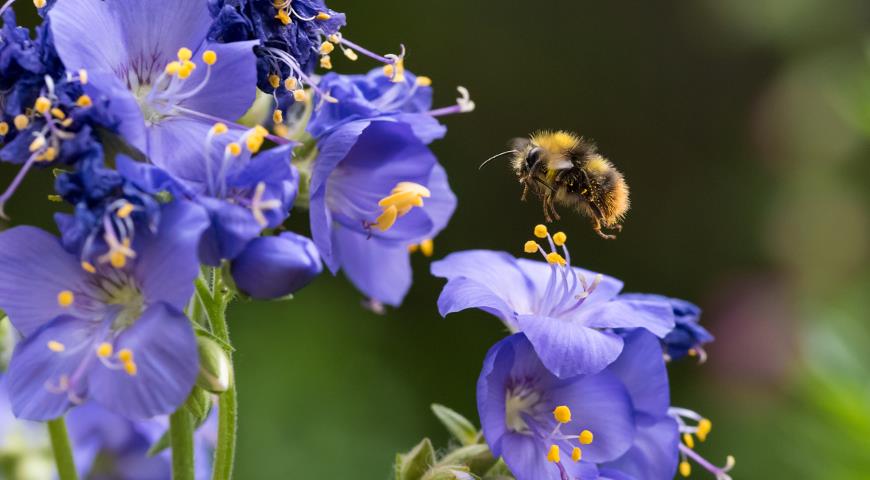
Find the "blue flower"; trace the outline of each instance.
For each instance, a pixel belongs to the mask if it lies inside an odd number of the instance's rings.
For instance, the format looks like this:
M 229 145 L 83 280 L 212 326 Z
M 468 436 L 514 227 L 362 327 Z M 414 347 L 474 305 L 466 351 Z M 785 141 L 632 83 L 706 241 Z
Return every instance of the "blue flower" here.
M 296 292 L 312 281 L 322 270 L 321 261 L 316 248 L 310 239 L 291 232 L 286 232 L 276 236 L 259 237 L 251 241 L 242 253 L 231 262 L 231 273 L 236 285 L 243 293 L 258 299 L 272 299 L 284 297 Z
M 136 229 L 133 238 L 123 222 L 106 230 L 102 241 L 108 250 L 98 258 L 84 258 L 68 253 L 53 235 L 32 227 L 16 227 L 0 234 L 0 306 L 25 339 L 15 348 L 9 369 L 9 390 L 14 412 L 21 418 L 43 420 L 59 417 L 71 406 L 91 398 L 113 411 L 132 418 L 144 418 L 171 412 L 187 398 L 198 371 L 197 349 L 192 326 L 182 311 L 192 295 L 193 281 L 200 272 L 195 250 L 208 220 L 198 206 L 177 202 L 163 207 L 159 230 L 153 233 L 146 225 Z M 132 207 L 115 212 L 118 217 L 125 218 L 132 212 Z
M 88 80 L 84 91 L 95 99 L 102 94 L 110 99 L 112 110 L 120 120 L 119 131 L 130 144 L 142 151 L 154 162 L 163 165 L 171 161 L 199 157 L 209 129 L 218 120 L 230 121 L 242 116 L 255 97 L 255 59 L 252 49 L 256 42 L 239 42 L 224 44 L 210 44 L 205 41 L 211 22 L 205 0 L 179 2 L 170 0 L 104 2 L 99 0 L 84 0 L 74 2 L 60 2 L 49 11 L 50 27 L 59 56 L 69 71 L 87 71 Z
M 650 333 L 638 331 L 626 339 L 626 346 L 618 360 L 600 373 L 561 379 L 553 375 L 542 363 L 524 334 L 515 334 L 497 343 L 488 353 L 478 383 L 478 408 L 485 438 L 495 456 L 501 456 L 518 480 L 586 480 L 603 477 L 615 479 L 632 478 L 651 480 L 673 479 L 678 456 L 678 425 L 669 415 L 669 384 L 659 344 Z
M 547 238 L 552 252 L 547 253 L 534 241 L 527 242 L 525 249 L 527 253 L 539 252 L 545 256 L 547 263 L 515 258 L 507 253 L 482 250 L 454 253 L 431 265 L 432 274 L 449 280 L 438 299 L 439 312 L 444 315 L 470 308 L 478 308 L 499 317 L 511 331 L 525 333 L 544 364 L 558 377 L 564 378 L 583 373 L 595 373 L 603 369 L 618 357 L 623 348 L 623 338 L 610 329 L 642 327 L 662 338 L 673 329 L 674 323 L 670 305 L 660 301 L 620 299 L 617 295 L 622 287 L 622 281 L 571 266 L 564 233 L 559 232 L 551 238 L 542 224 L 535 229 L 539 238 Z M 564 256 L 556 252 L 557 245 L 562 248 Z
M 702 345 L 712 342 L 714 338 L 699 322 L 701 311 L 697 305 L 684 300 L 652 294 L 622 294 L 619 298 L 634 300 L 665 301 L 671 305 L 675 321 L 675 328 L 662 339 L 665 353 L 670 360 L 679 360 L 687 355 L 698 356 L 700 362 L 705 361 L 707 355 Z
M 312 236 L 325 263 L 334 274 L 341 268 L 356 287 L 373 300 L 390 305 L 399 305 L 410 287 L 412 275 L 408 247 L 432 238 L 445 227 L 456 206 L 456 199 L 449 187 L 445 171 L 437 162 L 435 157 L 408 124 L 389 119 L 358 120 L 343 124 L 317 140 L 318 155 L 313 165 L 310 187 L 310 213 Z

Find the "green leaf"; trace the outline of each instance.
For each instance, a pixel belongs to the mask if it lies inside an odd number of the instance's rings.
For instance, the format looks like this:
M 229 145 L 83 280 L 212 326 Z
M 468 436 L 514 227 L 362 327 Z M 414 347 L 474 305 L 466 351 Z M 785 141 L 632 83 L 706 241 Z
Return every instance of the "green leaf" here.
M 213 404 L 211 395 L 206 391 L 198 387 L 194 387 L 193 390 L 184 405 L 184 407 L 190 414 L 194 421 L 194 425 L 197 427 L 203 424 L 208 417 L 211 411 Z
M 224 350 L 230 353 L 235 352 L 235 349 L 229 344 L 225 342 L 216 336 L 211 332 L 201 327 L 197 326 L 195 328 L 195 333 L 200 336 L 207 338 L 215 342 L 221 346 Z
M 169 431 L 167 430 L 157 441 L 152 444 L 147 453 L 147 455 L 149 458 L 159 454 L 160 453 L 170 447 L 170 440 Z
M 481 437 L 476 427 L 468 420 L 460 414 L 449 408 L 439 404 L 432 404 L 431 409 L 435 415 L 452 435 L 463 445 L 471 445 L 479 443 Z
M 428 438 L 425 438 L 411 450 L 404 454 L 398 454 L 396 458 L 395 469 L 395 480 L 420 480 L 423 476 L 435 462 L 435 452 L 431 442 Z

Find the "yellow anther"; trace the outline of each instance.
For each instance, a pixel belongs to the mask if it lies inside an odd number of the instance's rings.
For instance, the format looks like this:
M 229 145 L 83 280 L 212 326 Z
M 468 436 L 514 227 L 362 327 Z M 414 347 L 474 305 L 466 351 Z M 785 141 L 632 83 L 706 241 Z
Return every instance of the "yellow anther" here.
M 327 37 L 328 41 L 333 42 L 331 43 L 337 44 L 341 42 L 341 37 L 337 34 L 332 34 Z
M 124 362 L 123 366 L 126 373 L 131 376 L 135 376 L 137 373 L 138 369 L 136 363 L 132 361 L 127 361 L 129 362 Z
M 173 76 L 179 73 L 179 72 L 181 68 L 181 63 L 177 61 L 172 61 L 167 64 L 165 68 L 165 73 L 168 75 Z
M 222 123 L 218 122 L 220 123 L 215 123 L 211 128 L 211 133 L 215 136 L 220 135 L 227 132 L 228 128 L 226 124 Z
M 29 152 L 36 152 L 42 148 L 46 145 L 46 141 L 44 137 L 40 135 L 34 138 L 34 140 L 30 143 L 29 148 Z
M 697 350 L 694 348 L 690 348 L 687 352 L 689 356 L 693 357 L 697 356 Z
M 241 147 L 238 143 L 234 142 L 227 144 L 226 150 L 230 155 L 235 156 L 239 156 L 241 153 Z
M 183 47 L 179 49 L 177 53 L 177 57 L 179 61 L 184 62 L 189 61 L 192 57 L 192 53 L 193 53 L 189 48 Z
M 325 12 L 319 12 L 316 17 L 316 19 L 322 21 L 329 20 L 331 17 L 332 16 Z
M 34 106 L 34 109 L 38 112 L 42 114 L 46 113 L 51 107 L 51 101 L 45 97 L 41 96 L 36 99 Z
M 426 257 L 431 257 L 434 252 L 434 241 L 431 239 L 426 239 L 421 242 L 420 247 L 421 253 Z
M 86 94 L 81 96 L 76 100 L 76 105 L 80 107 L 88 107 L 92 105 L 92 101 L 90 97 Z
M 81 264 L 82 269 L 91 274 L 96 273 L 96 269 L 93 264 L 87 261 L 82 261 Z
M 296 87 L 298 82 L 297 82 L 296 78 L 292 77 L 289 77 L 284 80 L 284 86 L 288 91 L 292 91 L 297 88 Z
M 424 87 L 428 87 L 432 85 L 432 80 L 430 77 L 426 76 L 418 76 L 416 80 L 416 84 L 419 86 Z
M 178 72 L 178 77 L 181 79 L 187 79 L 192 73 L 196 66 L 194 63 L 188 61 L 182 63 Z
M 323 55 L 320 59 L 320 64 L 321 68 L 326 69 L 332 69 L 333 67 L 331 61 L 331 57 L 328 55 Z
M 566 262 L 564 258 L 559 254 L 555 252 L 551 252 L 546 255 L 546 259 L 548 263 L 553 264 L 557 264 L 561 266 L 565 266 Z
M 392 64 L 388 64 L 383 67 L 383 72 L 385 76 L 392 78 L 395 71 L 395 70 Z
M 56 107 L 49 110 L 52 115 L 52 116 L 58 119 L 63 119 L 67 116 L 66 115 L 62 110 Z
M 98 345 L 96 352 L 97 356 L 102 358 L 106 358 L 112 355 L 113 351 L 113 345 L 107 342 L 103 342 Z
M 128 217 L 134 210 L 134 205 L 130 203 L 125 203 L 115 212 L 118 217 L 123 219 Z
M 352 61 L 354 61 L 358 60 L 358 55 L 352 50 L 347 48 L 343 48 L 342 51 L 344 53 L 345 57 Z
M 698 422 L 696 434 L 703 443 L 706 439 L 712 428 L 712 423 L 709 419 L 703 418 Z
M 258 124 L 253 127 L 254 133 L 260 136 L 266 137 L 269 133 L 267 129 L 261 125 Z
M 543 224 L 539 224 L 535 226 L 533 231 L 535 236 L 542 239 L 547 237 L 548 233 L 547 227 Z
M 38 9 L 44 8 L 47 2 L 47 0 L 34 0 L 33 2 L 35 7 Z
M 51 195 L 47 195 L 47 199 L 52 202 L 57 203 L 63 203 L 63 199 L 60 195 L 52 194 Z
M 57 299 L 59 306 L 66 308 L 73 304 L 74 300 L 74 293 L 69 290 L 63 290 L 57 294 Z
M 298 89 L 293 91 L 293 96 L 295 101 L 300 102 L 302 102 L 306 100 L 307 96 L 304 90 L 300 89 Z
M 552 444 L 549 449 L 547 455 L 547 461 L 554 463 L 558 463 L 560 460 L 560 450 L 558 446 L 554 444 Z
M 9 126 L 7 122 L 0 122 L 0 135 L 5 135 L 7 134 L 9 130 Z
M 282 123 L 283 124 L 278 124 L 274 125 L 273 130 L 275 135 L 276 135 L 283 138 L 289 138 L 290 131 L 288 127 Z
M 398 209 L 393 205 L 391 205 L 385 209 L 382 214 L 378 216 L 373 226 L 377 228 L 382 231 L 385 231 L 392 227 L 398 217 Z
M 280 85 L 281 81 L 280 77 L 276 74 L 272 74 L 268 77 L 269 83 L 272 87 L 277 89 Z
M 533 240 L 530 240 L 524 243 L 524 252 L 529 254 L 534 253 L 538 251 L 539 246 L 537 242 Z
M 582 456 L 582 450 L 578 447 L 574 447 L 572 451 L 571 457 L 574 462 L 578 462 L 581 460 Z
M 556 421 L 560 423 L 567 423 L 571 421 L 571 411 L 569 407 L 564 405 L 558 406 L 553 410 L 553 415 Z
M 118 250 L 110 252 L 109 257 L 110 264 L 117 269 L 123 268 L 126 264 L 127 259 L 123 252 Z
M 552 238 L 556 246 L 562 246 L 566 243 L 567 239 L 567 237 L 565 233 L 560 231 L 560 232 L 555 233 Z
M 65 346 L 63 343 L 53 340 L 51 340 L 47 342 L 47 346 L 51 351 L 56 352 L 62 352 L 65 350 Z
M 408 246 L 408 252 L 412 254 L 418 251 L 420 246 L 418 245 L 420 244 L 412 244 Z
M 689 462 L 685 460 L 683 460 L 679 465 L 679 470 L 680 474 L 684 477 L 689 477 L 691 474 L 691 466 Z
M 73 121 L 73 119 L 71 118 L 67 118 L 61 122 L 61 125 L 66 128 L 72 125 Z
M 125 349 L 121 349 L 118 353 L 118 359 L 124 363 L 128 363 L 133 361 L 133 351 L 128 348 L 123 348 Z
M 84 69 L 80 69 L 78 72 L 79 78 L 79 82 L 83 85 L 88 83 L 88 72 Z
M 683 441 L 684 444 L 689 448 L 694 449 L 695 444 L 693 436 L 689 433 L 684 433 L 682 437 Z
M 334 49 L 335 47 L 332 42 L 331 44 L 328 40 L 327 42 L 323 42 L 320 46 L 319 50 L 321 54 L 325 55 L 330 54 Z
M 594 436 L 592 432 L 588 429 L 584 429 L 580 434 L 578 439 L 581 444 L 586 445 L 590 444 L 594 441 Z
M 38 161 L 42 161 L 49 162 L 53 161 L 57 156 L 57 150 L 53 147 L 47 147 L 37 158 Z
M 292 22 L 291 18 L 288 13 L 286 9 L 280 8 L 282 9 L 278 9 L 278 11 L 274 18 L 278 19 L 284 26 L 288 25 Z
M 278 124 L 283 123 L 283 114 L 282 110 L 278 109 L 274 109 L 272 117 L 273 123 Z
M 202 59 L 205 64 L 210 66 L 215 64 L 217 60 L 217 55 L 215 51 L 211 50 L 206 50 L 202 55 Z
M 27 116 L 22 114 L 14 116 L 13 123 L 17 130 L 22 130 L 28 127 L 30 122 Z
M 258 134 L 254 133 L 249 135 L 246 140 L 246 146 L 248 150 L 252 153 L 257 153 L 261 147 L 264 142 L 264 138 Z

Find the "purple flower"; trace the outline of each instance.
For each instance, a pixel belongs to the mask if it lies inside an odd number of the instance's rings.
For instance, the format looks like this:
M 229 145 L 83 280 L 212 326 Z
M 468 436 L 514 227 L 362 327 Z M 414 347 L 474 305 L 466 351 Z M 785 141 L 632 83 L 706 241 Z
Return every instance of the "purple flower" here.
M 620 298 L 635 300 L 647 300 L 668 302 L 672 308 L 675 320 L 675 328 L 662 339 L 665 353 L 670 360 L 679 360 L 687 355 L 698 356 L 700 362 L 706 361 L 706 354 L 703 345 L 714 340 L 712 334 L 699 324 L 701 309 L 696 305 L 684 300 L 652 294 L 622 294 Z
M 408 247 L 433 237 L 445 227 L 456 206 L 456 199 L 449 187 L 446 174 L 432 153 L 407 124 L 389 119 L 355 120 L 346 123 L 317 139 L 318 156 L 313 165 L 310 188 L 310 212 L 312 236 L 325 263 L 334 274 L 341 268 L 355 286 L 373 300 L 391 305 L 399 305 L 410 287 L 412 275 Z
M 231 265 L 231 272 L 237 288 L 245 294 L 258 299 L 272 299 L 284 297 L 296 292 L 312 281 L 322 270 L 320 258 L 315 246 L 310 239 L 291 232 L 286 232 L 276 236 L 261 237 L 252 240 L 241 254 L 234 259 Z
M 675 326 L 670 304 L 660 301 L 622 299 L 617 296 L 623 283 L 613 278 L 571 266 L 564 233 L 559 232 L 551 238 L 544 225 L 535 228 L 538 238 L 546 238 L 552 251 L 547 253 L 534 241 L 527 242 L 525 248 L 528 253 L 539 251 L 546 259 L 547 263 L 515 258 L 507 253 L 482 250 L 454 253 L 431 265 L 432 274 L 449 280 L 438 299 L 439 312 L 444 315 L 470 308 L 478 308 L 499 317 L 512 332 L 524 332 L 544 364 L 557 376 L 563 378 L 601 371 L 618 357 L 623 348 L 623 338 L 610 329 L 642 327 L 662 338 Z M 564 256 L 557 253 L 556 246 L 561 246 Z
M 103 239 L 108 250 L 97 258 L 82 258 L 68 253 L 53 235 L 32 227 L 16 227 L 0 234 L 0 306 L 25 339 L 15 348 L 9 369 L 9 390 L 14 413 L 23 419 L 44 420 L 60 416 L 73 405 L 91 398 L 113 411 L 129 417 L 144 418 L 171 412 L 186 399 L 197 375 L 198 361 L 195 337 L 189 321 L 182 311 L 192 295 L 193 281 L 200 272 L 195 250 L 207 222 L 206 215 L 196 205 L 177 202 L 163 207 L 159 231 L 153 232 L 146 226 L 133 230 L 108 227 Z M 129 216 L 131 209 L 126 208 L 117 210 L 118 217 Z
M 252 49 L 254 41 L 223 44 L 208 44 L 205 37 L 212 22 L 204 0 L 177 1 L 169 0 L 121 0 L 110 2 L 98 0 L 60 1 L 48 14 L 57 51 L 68 71 L 87 71 L 89 80 L 84 89 L 93 96 L 104 95 L 110 98 L 113 112 L 121 119 L 119 130 L 128 142 L 145 153 L 155 164 L 163 166 L 174 160 L 199 157 L 207 134 L 216 119 L 234 120 L 245 112 L 254 99 L 256 80 L 255 58 Z

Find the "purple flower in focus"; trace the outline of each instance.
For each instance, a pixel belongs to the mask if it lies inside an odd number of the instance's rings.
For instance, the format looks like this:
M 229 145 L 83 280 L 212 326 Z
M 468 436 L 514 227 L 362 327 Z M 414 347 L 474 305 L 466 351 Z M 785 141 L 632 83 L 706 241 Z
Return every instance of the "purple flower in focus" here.
M 189 321 L 182 312 L 193 292 L 193 282 L 199 272 L 196 251 L 200 237 L 207 224 L 206 214 L 196 205 L 178 202 L 163 207 L 159 231 L 153 232 L 146 226 L 136 229 L 136 236 L 119 239 L 112 228 L 104 239 L 109 251 L 95 260 L 69 254 L 54 236 L 33 227 L 15 227 L 0 234 L 0 306 L 25 339 L 16 347 L 9 367 L 8 384 L 13 410 L 21 418 L 40 420 L 55 419 L 72 406 L 91 398 L 113 411 L 132 418 L 144 418 L 171 412 L 187 398 L 199 370 L 195 336 Z M 130 215 L 126 209 L 117 216 Z
M 506 253 L 482 250 L 454 253 L 432 264 L 432 274 L 449 280 L 438 299 L 439 312 L 444 315 L 470 308 L 478 308 L 499 317 L 512 332 L 522 331 L 534 347 L 544 365 L 560 378 L 601 371 L 618 357 L 623 348 L 623 338 L 610 329 L 642 327 L 662 338 L 673 329 L 674 321 L 670 305 L 664 301 L 623 299 L 617 296 L 623 284 L 617 279 L 570 266 L 570 256 L 561 231 L 551 238 L 542 225 L 535 230 L 550 243 L 551 251 L 547 255 L 535 241 L 526 242 L 527 253 L 539 251 L 546 257 L 547 263 L 516 258 Z M 564 256 L 556 252 L 556 246 L 561 246 Z
M 256 238 L 249 243 L 243 252 L 232 261 L 231 272 L 237 288 L 244 293 L 256 299 L 272 299 L 284 297 L 296 292 L 312 281 L 323 269 L 316 247 L 310 239 L 291 232 L 285 232 L 279 235 Z

